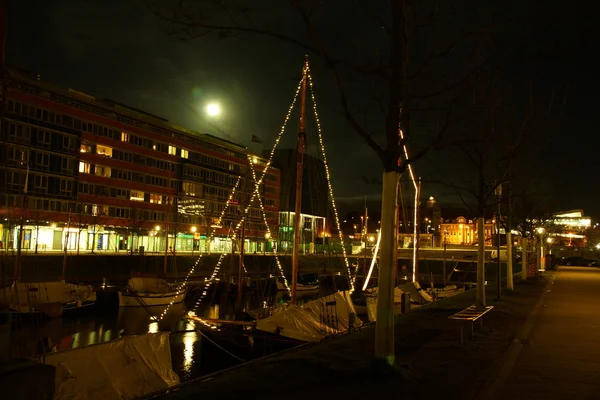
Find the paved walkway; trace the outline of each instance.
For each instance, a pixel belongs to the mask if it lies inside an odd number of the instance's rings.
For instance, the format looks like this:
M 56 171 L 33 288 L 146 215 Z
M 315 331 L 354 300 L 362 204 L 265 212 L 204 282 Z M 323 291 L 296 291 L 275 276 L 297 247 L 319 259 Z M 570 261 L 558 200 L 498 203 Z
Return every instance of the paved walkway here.
M 507 360 L 509 372 L 505 381 L 501 382 L 494 394 L 496 399 L 578 399 L 600 399 L 600 269 L 588 267 L 560 267 L 556 274 L 554 284 L 549 285 L 538 313 L 534 318 L 528 337 L 519 339 L 527 339 L 517 356 L 512 360 Z

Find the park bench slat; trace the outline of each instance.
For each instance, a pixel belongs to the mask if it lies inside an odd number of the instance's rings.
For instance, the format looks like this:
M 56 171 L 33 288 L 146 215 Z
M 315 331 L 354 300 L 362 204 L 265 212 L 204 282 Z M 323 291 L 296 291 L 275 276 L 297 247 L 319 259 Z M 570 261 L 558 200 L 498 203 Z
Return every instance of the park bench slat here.
M 449 319 L 463 321 L 471 321 L 471 337 L 473 334 L 473 323 L 494 308 L 494 306 L 488 306 L 483 309 L 479 309 L 473 305 L 448 317 Z M 462 346 L 464 342 L 463 333 L 463 324 L 461 324 L 460 331 L 460 341 Z M 480 323 L 481 324 L 483 320 L 481 318 Z

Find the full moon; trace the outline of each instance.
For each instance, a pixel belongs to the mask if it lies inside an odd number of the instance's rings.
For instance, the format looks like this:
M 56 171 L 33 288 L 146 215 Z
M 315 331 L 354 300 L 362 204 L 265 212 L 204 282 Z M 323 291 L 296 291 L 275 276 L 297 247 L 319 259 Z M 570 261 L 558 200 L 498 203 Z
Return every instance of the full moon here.
M 221 111 L 220 105 L 216 103 L 211 103 L 206 106 L 206 111 L 209 116 L 216 116 L 220 115 Z

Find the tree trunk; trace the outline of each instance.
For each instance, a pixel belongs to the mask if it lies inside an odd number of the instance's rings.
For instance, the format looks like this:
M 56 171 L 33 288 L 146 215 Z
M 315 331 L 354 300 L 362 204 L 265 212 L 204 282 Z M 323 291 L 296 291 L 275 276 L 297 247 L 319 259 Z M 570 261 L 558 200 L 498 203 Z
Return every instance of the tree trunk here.
M 513 254 L 512 243 L 512 234 L 508 228 L 506 234 L 507 258 L 507 267 L 506 272 L 507 286 L 507 290 L 514 290 L 513 273 L 513 259 L 512 252 Z
M 522 239 L 522 267 L 521 276 L 522 280 L 527 280 L 528 275 L 527 273 L 528 259 L 527 255 L 528 239 L 524 237 Z
M 81 230 L 79 230 L 77 234 L 77 239 L 76 254 L 79 255 L 80 251 L 80 242 Z
M 485 220 L 483 216 L 480 216 L 477 221 L 478 243 L 478 251 L 477 274 L 476 303 L 476 307 L 480 308 L 484 308 L 486 306 L 485 285 L 485 235 L 484 231 L 485 225 Z
M 36 237 L 35 252 L 36 256 L 38 254 L 38 250 L 39 236 L 39 225 L 37 225 L 36 228 Z
M 396 224 L 396 211 L 398 174 L 393 171 L 385 171 L 383 175 L 383 182 L 381 220 L 380 265 L 378 279 L 378 292 L 376 326 L 375 357 L 382 360 L 389 365 L 393 365 L 395 360 L 394 343 L 394 316 L 393 312 L 394 292 L 394 273 L 396 261 L 394 258 L 397 233 Z
M 95 225 L 92 233 L 92 240 L 91 249 L 91 253 L 94 253 L 95 241 L 95 236 L 96 232 L 95 229 Z

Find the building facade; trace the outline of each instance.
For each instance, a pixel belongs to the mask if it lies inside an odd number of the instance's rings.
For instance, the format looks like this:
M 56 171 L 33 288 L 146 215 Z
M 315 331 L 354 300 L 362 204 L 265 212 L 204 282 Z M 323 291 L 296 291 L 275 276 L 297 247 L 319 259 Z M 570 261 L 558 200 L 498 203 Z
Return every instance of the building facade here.
M 40 82 L 36 76 L 9 71 L 3 84 L 3 100 L 0 163 L 4 169 L 0 176 L 0 215 L 2 248 L 17 248 L 19 225 L 24 225 L 21 247 L 24 251 L 69 249 L 116 251 L 137 249 L 142 246 L 148 251 L 162 251 L 167 247 L 179 251 L 229 251 L 232 243 L 224 239 L 239 220 L 254 188 L 249 169 L 250 161 L 259 173 L 264 170 L 264 160 L 254 156 L 249 160 L 246 147 L 205 134 L 201 134 L 170 124 L 165 119 L 106 100 L 101 100 L 72 89 L 66 90 Z M 266 230 L 263 217 L 274 227 L 278 222 L 280 172 L 270 167 L 260 188 L 265 212 L 264 217 L 257 201 L 251 203 L 245 225 L 248 251 L 259 242 L 263 243 Z M 238 188 L 227 209 L 226 203 L 236 183 Z M 207 240 L 213 231 L 215 239 L 210 244 Z
M 477 219 L 468 219 L 464 216 L 460 216 L 455 219 L 441 219 L 440 229 L 442 237 L 442 243 L 457 245 L 472 245 L 477 244 L 478 239 L 477 232 Z M 495 231 L 494 220 L 486 220 L 484 226 L 484 231 L 485 245 L 491 245 L 493 236 Z

